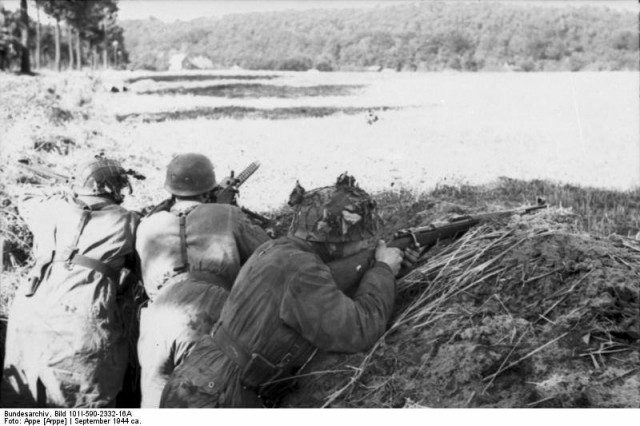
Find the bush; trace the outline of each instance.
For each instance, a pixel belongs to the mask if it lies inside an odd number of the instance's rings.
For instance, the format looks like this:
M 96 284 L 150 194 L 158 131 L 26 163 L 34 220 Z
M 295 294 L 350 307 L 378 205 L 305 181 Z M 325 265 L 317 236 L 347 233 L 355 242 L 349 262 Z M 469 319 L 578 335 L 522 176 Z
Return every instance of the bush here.
M 324 61 L 316 64 L 315 68 L 319 71 L 326 72 L 330 72 L 334 71 L 334 68 L 332 64 L 328 62 L 324 62 Z
M 304 57 L 300 57 L 298 58 L 291 58 L 279 61 L 275 61 L 275 70 L 284 71 L 306 71 L 312 68 L 314 66 L 310 58 Z

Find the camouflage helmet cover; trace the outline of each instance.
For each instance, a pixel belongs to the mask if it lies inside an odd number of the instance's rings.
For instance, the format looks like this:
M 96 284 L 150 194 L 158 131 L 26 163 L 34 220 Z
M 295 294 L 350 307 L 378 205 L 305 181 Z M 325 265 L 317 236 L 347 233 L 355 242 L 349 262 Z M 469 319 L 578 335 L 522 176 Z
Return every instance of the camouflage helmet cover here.
M 131 193 L 131 188 L 127 173 L 117 161 L 98 155 L 93 158 L 83 162 L 77 167 L 74 179 L 74 192 L 80 195 L 110 195 L 121 202 L 122 198 L 121 191 L 124 187 L 128 187 Z
M 179 196 L 193 196 L 205 193 L 212 190 L 216 185 L 215 175 L 211 161 L 204 155 L 196 153 L 187 153 L 175 156 L 171 161 L 167 167 L 166 177 L 164 187 L 171 194 Z
M 363 240 L 376 236 L 378 231 L 379 219 L 375 211 L 376 205 L 374 200 L 363 190 L 355 185 L 355 179 L 345 173 L 340 176 L 334 186 L 323 187 L 307 192 L 298 183 L 291 195 L 289 203 L 295 210 L 294 217 L 289 230 L 291 235 L 313 242 L 344 243 Z

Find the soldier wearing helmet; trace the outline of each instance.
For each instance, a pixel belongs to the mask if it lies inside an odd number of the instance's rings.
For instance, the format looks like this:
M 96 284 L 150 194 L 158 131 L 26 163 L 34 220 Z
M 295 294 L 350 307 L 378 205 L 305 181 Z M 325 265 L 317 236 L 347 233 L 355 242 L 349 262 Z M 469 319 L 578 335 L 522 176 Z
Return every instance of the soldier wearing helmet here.
M 158 407 L 162 390 L 168 377 L 189 351 L 199 336 L 208 333 L 217 320 L 222 306 L 242 264 L 246 261 L 256 248 L 269 239 L 265 231 L 253 225 L 237 206 L 207 203 L 209 194 L 216 185 L 212 162 L 205 156 L 194 152 L 175 156 L 167 167 L 165 188 L 172 196 L 172 202 L 168 210 L 154 213 L 142 221 L 137 234 L 136 249 L 140 258 L 144 285 L 150 300 L 148 307 L 142 309 L 138 353 L 141 370 L 142 407 Z
M 364 274 L 352 299 L 338 289 L 327 263 L 363 250 L 377 235 L 377 220 L 375 204 L 366 192 L 356 186 L 352 177 L 343 174 L 335 185 L 306 192 L 298 184 L 289 201 L 296 208 L 288 237 L 267 242 L 257 249 L 241 270 L 221 313 L 219 322 L 211 336 L 203 337 L 180 367 L 173 374 L 163 392 L 161 407 L 259 407 L 278 398 L 271 383 L 281 382 L 307 363 L 317 350 L 350 353 L 361 352 L 371 347 L 383 334 L 393 308 L 395 293 L 395 277 L 399 270 L 404 255 L 399 249 L 386 247 L 384 241 L 379 241 L 375 253 L 376 263 Z
M 6 407 L 114 407 L 115 399 L 122 386 L 129 358 L 127 329 L 131 326 L 126 318 L 127 308 L 132 304 L 137 279 L 134 237 L 139 220 L 137 215 L 120 206 L 123 200 L 122 189 L 130 186 L 126 173 L 118 162 L 99 156 L 80 164 L 73 178 L 73 193 L 66 196 L 33 197 L 21 203 L 19 210 L 33 233 L 36 262 L 32 279 L 17 290 L 9 316 L 5 359 L 2 381 L 2 401 Z

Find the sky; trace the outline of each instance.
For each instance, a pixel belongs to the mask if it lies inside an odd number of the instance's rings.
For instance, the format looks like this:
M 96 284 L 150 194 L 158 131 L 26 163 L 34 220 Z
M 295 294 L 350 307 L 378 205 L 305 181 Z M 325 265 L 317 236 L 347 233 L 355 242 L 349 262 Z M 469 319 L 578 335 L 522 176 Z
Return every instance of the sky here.
M 258 12 L 292 10 L 307 10 L 317 8 L 367 8 L 382 7 L 397 4 L 415 3 L 421 1 L 435 1 L 433 0 L 237 0 L 233 1 L 225 0 L 120 0 L 118 17 L 122 20 L 135 19 L 145 19 L 151 16 L 165 22 L 172 22 L 176 20 L 192 20 L 200 17 L 223 16 L 228 14 Z M 533 4 L 547 6 L 566 6 L 605 5 L 617 9 L 639 11 L 638 0 L 573 0 L 569 1 L 547 0 L 500 0 L 504 3 L 517 4 Z M 13 11 L 19 7 L 19 0 L 0 0 L 5 8 Z M 448 0 L 450 2 L 463 4 L 469 0 Z M 33 1 L 30 5 L 33 11 Z

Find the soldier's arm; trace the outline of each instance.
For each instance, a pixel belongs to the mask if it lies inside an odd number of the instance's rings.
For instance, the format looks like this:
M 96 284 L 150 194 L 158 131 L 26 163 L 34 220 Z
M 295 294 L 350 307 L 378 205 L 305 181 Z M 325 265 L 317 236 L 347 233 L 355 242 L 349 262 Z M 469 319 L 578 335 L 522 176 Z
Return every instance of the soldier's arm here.
M 300 266 L 287 284 L 280 311 L 281 318 L 285 323 L 299 332 L 305 338 L 322 350 L 351 353 L 361 352 L 371 347 L 383 334 L 392 311 L 395 293 L 395 280 L 391 270 L 385 263 L 378 262 L 365 274 L 353 299 L 348 297 L 338 289 L 328 268 L 308 255 L 297 257 L 294 262 Z
M 240 209 L 237 209 L 237 223 L 238 225 L 235 233 L 235 237 L 242 263 L 244 264 L 254 251 L 262 244 L 270 239 L 265 230 L 254 224 L 250 220 Z

